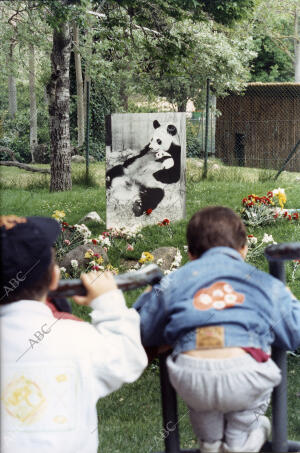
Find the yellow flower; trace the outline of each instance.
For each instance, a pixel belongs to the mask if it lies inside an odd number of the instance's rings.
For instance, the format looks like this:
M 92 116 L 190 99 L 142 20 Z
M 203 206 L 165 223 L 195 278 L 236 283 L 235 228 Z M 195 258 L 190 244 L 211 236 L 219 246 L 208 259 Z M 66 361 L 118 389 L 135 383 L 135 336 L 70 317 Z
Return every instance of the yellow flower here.
M 93 255 L 93 251 L 88 250 L 85 254 L 84 257 L 85 258 L 90 259 Z
M 52 217 L 56 219 L 57 220 L 61 220 L 66 215 L 64 211 L 55 210 L 53 214 L 52 213 Z
M 278 196 L 278 200 L 281 207 L 283 209 L 285 204 L 287 200 L 285 194 L 279 193 Z
M 154 260 L 154 256 L 149 252 L 143 252 L 139 261 L 139 263 L 143 264 L 151 262 Z
M 103 259 L 104 258 L 100 257 L 96 259 L 96 263 L 99 264 L 103 263 Z
M 112 264 L 108 264 L 106 267 L 106 271 L 107 270 L 111 272 L 116 275 L 117 274 L 119 273 L 119 270 L 111 265 Z

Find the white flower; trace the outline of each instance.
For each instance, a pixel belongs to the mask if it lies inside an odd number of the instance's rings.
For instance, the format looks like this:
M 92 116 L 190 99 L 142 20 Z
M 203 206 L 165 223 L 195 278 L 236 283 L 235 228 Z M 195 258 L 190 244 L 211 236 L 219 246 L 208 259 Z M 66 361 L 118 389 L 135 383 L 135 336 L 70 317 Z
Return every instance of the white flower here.
M 182 256 L 179 249 L 177 249 L 177 252 L 173 262 L 172 263 L 170 269 L 178 268 L 180 266 L 182 258 Z
M 257 244 L 257 237 L 253 236 L 251 236 L 247 238 L 247 241 L 249 246 Z
M 274 240 L 272 235 L 268 235 L 267 233 L 264 233 L 264 235 L 262 239 L 262 243 L 272 243 L 276 244 L 276 242 Z
M 73 268 L 76 269 L 78 268 L 78 261 L 76 260 L 71 260 L 71 263 L 70 263 Z
M 98 240 L 100 245 L 103 246 L 109 247 L 111 246 L 111 242 L 109 238 L 109 237 L 103 235 L 99 235 Z
M 66 272 L 66 268 L 64 267 L 60 267 L 60 271 L 65 273 Z
M 74 226 L 76 230 L 82 237 L 83 235 L 83 241 L 85 245 L 88 241 L 89 243 L 89 239 L 91 236 L 91 231 L 87 228 L 85 224 L 75 224 Z
M 274 189 L 272 192 L 274 196 L 275 195 L 284 194 L 285 196 L 285 189 L 279 188 L 278 189 Z
M 183 249 L 185 250 L 183 251 L 187 253 L 188 251 L 188 245 L 184 245 Z
M 163 259 L 161 258 L 159 258 L 156 263 L 158 265 L 162 265 L 163 263 Z

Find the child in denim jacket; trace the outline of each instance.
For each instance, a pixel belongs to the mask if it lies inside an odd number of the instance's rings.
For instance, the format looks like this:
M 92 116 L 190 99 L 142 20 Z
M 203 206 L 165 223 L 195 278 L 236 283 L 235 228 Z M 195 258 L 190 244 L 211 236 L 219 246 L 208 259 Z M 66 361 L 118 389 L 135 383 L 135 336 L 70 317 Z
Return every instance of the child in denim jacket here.
M 141 318 L 141 333 L 144 346 L 151 347 L 170 345 L 173 350 L 167 361 L 170 379 L 173 386 L 189 407 L 191 423 L 200 445 L 200 452 L 258 452 L 270 434 L 270 422 L 264 415 L 273 389 L 281 380 L 280 371 L 270 357 L 271 344 L 287 349 L 296 349 L 300 344 L 300 304 L 280 281 L 244 262 L 247 252 L 247 233 L 241 220 L 231 209 L 224 207 L 207 207 L 194 214 L 188 225 L 187 236 L 190 262 L 164 278 L 148 292 L 144 293 L 135 304 Z

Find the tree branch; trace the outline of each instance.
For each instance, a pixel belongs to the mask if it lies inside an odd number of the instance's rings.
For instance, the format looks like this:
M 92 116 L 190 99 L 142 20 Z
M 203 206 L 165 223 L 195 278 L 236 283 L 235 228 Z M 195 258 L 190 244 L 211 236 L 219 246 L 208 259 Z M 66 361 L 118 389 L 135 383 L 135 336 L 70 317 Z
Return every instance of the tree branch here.
M 26 164 L 23 164 L 19 162 L 15 161 L 0 161 L 0 165 L 5 166 L 12 166 L 20 168 L 27 171 L 33 172 L 37 172 L 45 174 L 50 174 L 50 170 L 49 169 L 35 168 L 30 166 Z

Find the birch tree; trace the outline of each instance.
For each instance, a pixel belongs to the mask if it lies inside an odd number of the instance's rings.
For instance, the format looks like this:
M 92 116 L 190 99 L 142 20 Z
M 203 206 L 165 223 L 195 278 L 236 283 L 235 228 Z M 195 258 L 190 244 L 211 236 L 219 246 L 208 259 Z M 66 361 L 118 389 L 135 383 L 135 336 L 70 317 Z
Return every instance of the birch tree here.
M 51 56 L 51 77 L 47 89 L 49 100 L 50 133 L 51 147 L 51 172 L 50 191 L 61 191 L 72 189 L 71 168 L 71 150 L 70 145 L 69 112 L 70 94 L 69 85 L 69 69 L 71 46 L 70 28 L 68 22 L 61 22 L 53 31 L 53 44 Z

